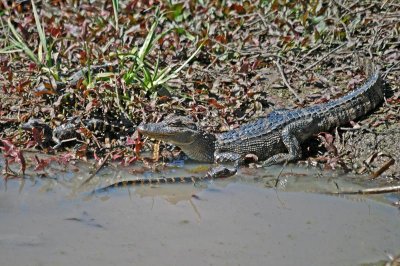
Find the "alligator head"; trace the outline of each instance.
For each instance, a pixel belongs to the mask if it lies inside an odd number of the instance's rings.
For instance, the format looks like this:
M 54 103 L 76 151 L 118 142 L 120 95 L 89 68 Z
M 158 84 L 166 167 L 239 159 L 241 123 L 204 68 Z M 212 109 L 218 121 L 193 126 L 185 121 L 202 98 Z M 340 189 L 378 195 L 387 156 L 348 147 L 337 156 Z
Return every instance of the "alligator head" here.
M 139 133 L 155 139 L 164 141 L 175 145 L 179 147 L 184 151 L 186 155 L 195 160 L 207 162 L 214 162 L 215 141 L 215 137 L 213 134 L 207 133 L 202 130 L 188 117 L 176 116 L 168 116 L 162 122 L 143 124 L 138 127 Z
M 21 125 L 21 129 L 31 132 L 35 132 L 33 131 L 36 130 L 41 134 L 40 139 L 36 140 L 40 146 L 45 147 L 49 146 L 52 138 L 52 130 L 49 125 L 40 119 L 32 118 L 30 118 L 27 122 Z

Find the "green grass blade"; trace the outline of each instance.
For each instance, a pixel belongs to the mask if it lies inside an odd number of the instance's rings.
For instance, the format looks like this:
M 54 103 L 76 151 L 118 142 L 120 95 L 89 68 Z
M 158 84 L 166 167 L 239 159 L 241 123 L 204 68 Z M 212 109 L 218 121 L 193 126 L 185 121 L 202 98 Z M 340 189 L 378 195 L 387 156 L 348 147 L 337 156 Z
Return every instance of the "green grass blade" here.
M 203 46 L 203 42 L 192 55 L 178 68 L 174 70 L 171 74 L 167 75 L 164 73 L 158 77 L 158 79 L 154 82 L 155 86 L 160 85 L 167 82 L 172 79 L 176 77 L 177 77 L 178 73 L 198 54 Z
M 8 26 L 12 33 L 14 38 L 10 38 L 11 43 L 16 47 L 23 50 L 26 55 L 38 65 L 41 65 L 40 61 L 34 53 L 26 44 L 22 39 L 22 38 L 16 30 L 9 19 L 8 22 Z
M 177 74 L 198 54 L 203 46 L 203 42 L 192 55 L 181 65 L 178 69 L 174 70 L 173 75 L 176 75 Z
M 138 54 L 138 58 L 140 62 L 141 63 L 143 64 L 144 59 L 146 56 L 150 51 L 154 42 L 155 31 L 158 25 L 158 18 L 156 18 L 151 27 L 141 48 Z
M 157 78 L 159 66 L 159 62 L 160 56 L 158 56 L 156 62 L 154 69 L 153 78 L 151 79 L 156 80 Z
M 23 51 L 24 50 L 19 47 L 15 45 L 11 45 L 7 46 L 2 49 L 0 49 L 0 54 L 10 54 L 14 53 L 23 52 Z
M 145 84 L 146 89 L 152 90 L 154 88 L 153 83 L 152 76 L 149 70 L 145 67 L 143 67 L 144 78 Z
M 46 61 L 49 62 L 49 56 L 46 38 L 43 28 L 41 24 L 39 16 L 35 5 L 34 0 L 31 0 L 32 8 L 34 15 L 36 25 L 40 40 L 40 42 L 46 58 Z M 41 59 L 40 57 L 39 59 Z
M 118 16 L 119 8 L 119 1 L 117 0 L 112 0 L 113 10 L 114 12 L 115 26 L 117 33 L 119 30 Z
M 172 66 L 169 66 L 161 70 L 159 75 L 155 81 L 153 82 L 157 85 L 155 86 L 160 85 L 164 82 L 161 81 L 164 80 L 164 77 L 168 77 L 170 72 L 171 72 L 173 68 Z
M 16 30 L 12 24 L 10 19 L 8 19 L 8 26 L 17 42 L 20 43 L 24 43 L 21 36 L 19 34 Z

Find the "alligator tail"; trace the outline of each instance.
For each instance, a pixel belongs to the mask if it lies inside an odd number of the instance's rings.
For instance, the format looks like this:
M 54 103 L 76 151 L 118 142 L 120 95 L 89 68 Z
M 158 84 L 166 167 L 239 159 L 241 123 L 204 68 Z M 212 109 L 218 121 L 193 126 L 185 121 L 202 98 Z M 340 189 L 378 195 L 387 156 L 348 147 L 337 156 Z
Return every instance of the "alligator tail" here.
M 113 188 L 133 186 L 146 185 L 158 185 L 162 184 L 185 183 L 192 183 L 194 184 L 202 181 L 208 179 L 208 177 L 206 176 L 185 176 L 183 177 L 171 177 L 149 178 L 140 178 L 128 180 L 123 180 L 119 181 L 107 186 L 94 190 L 94 192 L 103 192 Z

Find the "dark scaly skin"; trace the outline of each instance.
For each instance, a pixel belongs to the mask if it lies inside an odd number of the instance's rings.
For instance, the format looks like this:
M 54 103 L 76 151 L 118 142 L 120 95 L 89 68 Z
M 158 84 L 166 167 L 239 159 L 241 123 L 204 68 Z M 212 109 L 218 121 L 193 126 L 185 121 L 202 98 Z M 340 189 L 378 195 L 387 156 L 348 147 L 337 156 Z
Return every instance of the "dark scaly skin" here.
M 141 185 L 159 185 L 163 184 L 184 183 L 191 183 L 196 184 L 196 183 L 214 179 L 215 178 L 226 178 L 231 176 L 236 173 L 236 169 L 230 169 L 222 166 L 211 169 L 205 176 L 195 176 L 173 177 L 147 178 L 139 178 L 130 180 L 126 180 L 118 181 L 110 185 L 94 190 L 94 193 L 99 192 L 103 192 L 107 190 L 112 188 L 121 187 Z
M 77 130 L 82 126 L 85 126 L 88 130 L 94 131 L 98 130 L 104 132 L 113 128 L 103 120 L 94 118 L 90 119 L 82 120 L 78 118 L 71 118 L 68 122 L 56 127 L 53 129 L 43 121 L 40 119 L 32 118 L 27 122 L 21 125 L 21 128 L 25 130 L 31 131 L 35 128 L 43 132 L 43 139 L 41 144 L 42 148 L 50 146 L 53 141 L 56 145 L 51 148 L 55 149 L 59 148 L 64 143 L 76 140 L 78 136 Z
M 179 147 L 192 159 L 207 162 L 226 162 L 233 161 L 238 165 L 242 163 L 246 155 L 253 154 L 257 156 L 260 161 L 264 161 L 264 165 L 268 166 L 297 160 L 301 158 L 301 151 L 300 144 L 313 135 L 347 123 L 364 115 L 377 107 L 383 100 L 383 84 L 379 71 L 375 71 L 365 84 L 342 97 L 328 102 L 300 109 L 288 110 L 277 110 L 270 113 L 265 117 L 241 126 L 237 129 L 219 134 L 208 133 L 198 128 L 196 124 L 187 117 L 169 117 L 163 122 L 140 125 L 138 129 L 141 134 L 171 143 Z
M 49 147 L 53 141 L 56 145 L 51 148 L 56 149 L 63 145 L 61 144 L 70 140 L 76 139 L 77 135 L 78 124 L 70 122 L 61 125 L 53 129 L 43 121 L 32 117 L 29 121 L 21 125 L 21 128 L 25 130 L 31 131 L 35 128 L 43 131 L 43 145 L 40 146 Z
M 101 72 L 102 71 L 113 71 L 117 70 L 119 64 L 115 63 L 106 63 L 102 65 L 93 65 L 89 67 L 84 67 L 81 69 L 75 72 L 70 76 L 66 78 L 65 82 L 56 81 L 55 83 L 56 87 L 56 91 L 59 91 L 63 89 L 68 86 L 71 86 L 76 87 L 79 82 L 80 81 L 85 79 L 89 71 L 90 71 L 91 75 L 94 75 Z M 37 92 L 45 90 L 47 90 L 44 84 L 43 84 L 33 90 Z
M 31 118 L 29 121 L 21 125 L 21 128 L 28 131 L 32 132 L 34 128 L 35 129 L 36 129 L 43 134 L 43 138 L 39 144 L 42 148 L 46 148 L 50 146 L 52 138 L 52 129 L 45 123 L 41 120 L 39 119 Z
M 95 193 L 101 193 L 113 188 L 124 187 L 132 186 L 145 185 L 159 185 L 163 184 L 182 183 L 191 183 L 196 184 L 197 182 L 201 182 L 208 179 L 201 177 L 189 176 L 187 177 L 171 177 L 149 178 L 141 178 L 130 180 L 125 180 L 119 181 L 105 187 L 99 188 L 93 191 Z

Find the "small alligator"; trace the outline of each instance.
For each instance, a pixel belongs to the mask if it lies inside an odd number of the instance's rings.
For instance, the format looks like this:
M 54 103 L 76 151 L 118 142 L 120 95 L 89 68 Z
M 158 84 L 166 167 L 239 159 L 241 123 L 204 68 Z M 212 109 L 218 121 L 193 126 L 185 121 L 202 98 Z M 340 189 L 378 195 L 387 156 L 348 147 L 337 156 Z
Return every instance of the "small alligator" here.
M 53 141 L 56 145 L 51 148 L 57 149 L 64 143 L 72 141 L 77 140 L 78 135 L 77 131 L 80 127 L 84 126 L 88 129 L 92 131 L 101 131 L 103 132 L 110 129 L 110 124 L 100 119 L 95 118 L 82 120 L 75 117 L 70 119 L 67 123 L 62 124 L 53 129 L 52 130 L 50 126 L 40 119 L 34 118 L 29 119 L 26 123 L 22 124 L 21 127 L 23 129 L 31 132 L 35 129 L 43 134 L 42 139 L 39 144 L 42 148 L 46 148 L 50 146 Z
M 224 178 L 232 176 L 236 173 L 236 169 L 230 169 L 224 166 L 220 166 L 211 169 L 205 176 L 194 176 L 172 177 L 146 178 L 140 178 L 128 180 L 124 180 L 118 181 L 112 184 L 94 190 L 93 193 L 100 193 L 108 190 L 113 188 L 130 186 L 141 185 L 158 185 L 162 184 L 183 183 L 191 183 L 196 184 L 204 181 L 211 180 L 215 178 Z
M 118 68 L 118 64 L 116 63 L 105 63 L 107 64 L 99 65 L 93 65 L 89 67 L 84 67 L 81 69 L 75 72 L 68 77 L 66 77 L 66 81 L 65 82 L 61 81 L 56 81 L 55 84 L 55 91 L 59 92 L 61 91 L 68 86 L 74 87 L 77 86 L 80 81 L 85 79 L 89 71 L 91 75 L 95 75 L 101 72 L 102 71 L 114 71 Z M 34 90 L 35 92 L 39 92 L 47 90 L 45 84 L 41 84 L 41 85 L 35 88 Z M 61 74 L 61 76 L 65 76 L 63 75 Z
M 263 165 L 267 166 L 284 163 L 300 159 L 302 155 L 300 144 L 313 135 L 347 123 L 366 114 L 378 106 L 383 100 L 383 83 L 378 69 L 374 71 L 365 84 L 342 97 L 325 103 L 299 109 L 290 110 L 284 109 L 276 110 L 257 120 L 243 125 L 236 129 L 218 134 L 212 134 L 201 129 L 189 117 L 170 116 L 162 122 L 139 125 L 138 131 L 142 134 L 152 138 L 174 144 L 182 149 L 192 159 L 205 162 L 235 162 L 235 166 L 242 164 L 246 155 L 256 155 L 260 161 L 264 161 Z

